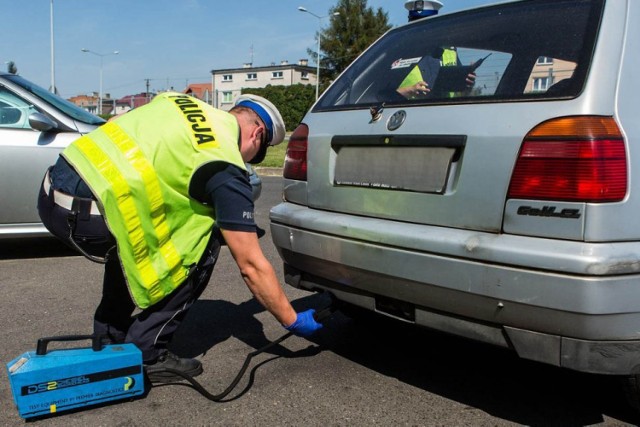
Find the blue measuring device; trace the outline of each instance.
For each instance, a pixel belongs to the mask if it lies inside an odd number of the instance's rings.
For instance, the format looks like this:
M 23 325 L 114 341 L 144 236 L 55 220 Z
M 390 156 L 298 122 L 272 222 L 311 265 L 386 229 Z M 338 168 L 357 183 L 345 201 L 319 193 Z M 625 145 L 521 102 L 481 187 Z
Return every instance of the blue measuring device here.
M 7 371 L 15 403 L 21 417 L 28 418 L 48 415 L 88 406 L 92 406 L 115 400 L 131 399 L 144 393 L 144 377 L 141 351 L 133 344 L 102 345 L 102 337 L 91 335 L 74 335 L 43 338 L 38 339 L 36 351 L 28 351 L 7 364 Z M 92 339 L 92 347 L 58 349 L 47 352 L 48 344 L 53 341 L 75 341 Z

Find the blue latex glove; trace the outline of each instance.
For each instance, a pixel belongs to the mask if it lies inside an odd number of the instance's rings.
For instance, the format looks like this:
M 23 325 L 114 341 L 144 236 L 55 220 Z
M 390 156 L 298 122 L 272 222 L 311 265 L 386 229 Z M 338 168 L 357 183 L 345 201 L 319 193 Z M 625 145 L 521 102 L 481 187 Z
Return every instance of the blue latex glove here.
M 310 309 L 303 312 L 297 313 L 297 317 L 295 322 L 288 326 L 284 328 L 292 332 L 296 335 L 304 337 L 307 337 L 311 335 L 315 332 L 323 327 L 323 325 L 315 320 L 313 314 L 314 316 L 315 311 L 314 309 Z

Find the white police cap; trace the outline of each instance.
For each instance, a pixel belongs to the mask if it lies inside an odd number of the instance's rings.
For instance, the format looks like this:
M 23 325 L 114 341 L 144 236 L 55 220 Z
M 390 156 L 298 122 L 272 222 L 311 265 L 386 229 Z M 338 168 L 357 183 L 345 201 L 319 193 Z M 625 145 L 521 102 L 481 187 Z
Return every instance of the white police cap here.
M 280 113 L 273 103 L 262 97 L 251 94 L 244 94 L 239 97 L 234 106 L 243 106 L 252 109 L 261 119 L 265 125 L 267 136 L 266 141 L 267 145 L 272 146 L 278 145 L 284 140 L 285 134 L 285 127 L 284 122 Z

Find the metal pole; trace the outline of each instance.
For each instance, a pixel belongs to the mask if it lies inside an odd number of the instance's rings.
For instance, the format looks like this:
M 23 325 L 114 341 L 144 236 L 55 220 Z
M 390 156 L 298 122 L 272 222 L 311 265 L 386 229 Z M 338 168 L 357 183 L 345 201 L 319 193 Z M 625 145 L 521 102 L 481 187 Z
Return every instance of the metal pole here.
M 100 80 L 98 110 L 98 115 L 102 114 L 102 109 L 103 87 L 103 56 L 114 55 L 120 54 L 117 50 L 109 53 L 103 54 L 98 53 L 82 47 L 81 51 L 87 53 L 91 53 L 100 57 Z
M 103 88 L 103 57 L 101 54 L 100 59 L 100 78 L 99 93 L 99 97 L 98 114 L 101 115 L 102 113 L 102 108 Z
M 212 72 L 211 75 L 211 106 L 213 107 L 217 107 L 216 104 L 216 98 L 215 81 L 213 80 L 215 77 L 215 76 Z
M 320 52 L 321 30 L 321 19 L 331 16 L 337 16 L 341 14 L 339 12 L 335 12 L 330 15 L 320 16 L 306 9 L 305 7 L 299 6 L 298 9 L 299 11 L 308 13 L 317 18 L 318 20 L 318 33 L 317 52 L 317 56 L 316 60 L 317 62 L 317 70 L 316 79 L 317 77 L 316 86 L 316 91 L 315 98 L 317 102 L 319 95 L 320 73 Z
M 321 26 L 321 20 L 319 17 L 318 33 L 317 54 L 317 79 L 316 84 L 315 99 L 317 100 L 319 96 L 320 71 L 320 44 L 321 36 L 320 32 Z
M 51 83 L 50 92 L 56 93 L 55 80 L 55 66 L 54 43 L 54 17 L 53 4 L 53 0 L 50 0 L 50 41 L 51 47 L 50 45 L 51 51 Z

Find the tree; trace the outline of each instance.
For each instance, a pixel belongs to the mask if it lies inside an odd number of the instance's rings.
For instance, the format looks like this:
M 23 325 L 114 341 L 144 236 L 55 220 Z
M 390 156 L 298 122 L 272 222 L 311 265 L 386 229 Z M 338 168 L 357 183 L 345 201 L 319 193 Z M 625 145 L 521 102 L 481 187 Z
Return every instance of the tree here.
M 315 36 L 320 36 L 321 54 L 321 68 L 322 66 L 321 79 L 326 87 L 327 82 L 333 79 L 341 72 L 361 53 L 391 27 L 388 21 L 388 13 L 379 8 L 375 11 L 367 5 L 367 0 L 338 0 L 337 5 L 330 10 L 331 21 L 329 26 Z M 308 53 L 317 60 L 317 53 L 309 48 Z M 339 15 L 332 15 L 339 11 Z
M 293 131 L 300 122 L 315 100 L 315 87 L 311 85 L 296 84 L 291 86 L 278 86 L 268 85 L 263 88 L 242 89 L 242 93 L 249 93 L 261 96 L 272 102 L 279 110 L 283 118 L 287 131 Z

